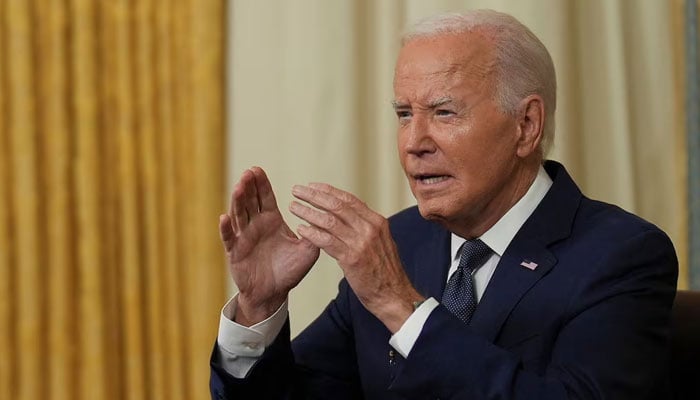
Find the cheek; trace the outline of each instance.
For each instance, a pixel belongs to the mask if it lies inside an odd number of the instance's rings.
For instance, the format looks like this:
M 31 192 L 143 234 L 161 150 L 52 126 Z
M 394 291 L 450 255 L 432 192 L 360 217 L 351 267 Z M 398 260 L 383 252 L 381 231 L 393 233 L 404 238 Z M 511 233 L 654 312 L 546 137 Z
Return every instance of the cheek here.
M 409 134 L 410 132 L 408 131 L 409 127 L 405 126 L 402 126 L 400 122 L 397 128 L 396 133 L 396 144 L 398 153 L 402 162 L 407 152 L 406 151 L 407 141 L 410 139 Z
M 408 179 L 408 173 L 406 169 L 407 159 L 407 153 L 400 150 L 398 152 L 398 156 L 399 160 L 402 170 Z
M 406 153 L 404 149 L 404 141 L 403 143 L 401 132 L 397 132 L 396 145 L 396 149 L 399 160 L 401 165 L 404 169 L 405 171 Z
M 517 135 L 514 127 L 510 124 L 506 123 L 498 118 L 494 118 L 490 123 L 472 127 L 472 129 L 465 131 L 463 135 L 455 139 L 455 157 L 460 159 L 466 165 L 481 167 L 485 173 L 494 168 L 494 165 L 516 156 L 517 146 Z
M 466 161 L 473 158 L 478 155 L 483 141 L 482 132 L 468 120 L 462 120 L 452 124 L 445 124 L 436 128 L 436 130 L 439 134 L 440 141 L 439 146 L 445 154 L 454 160 L 461 160 Z

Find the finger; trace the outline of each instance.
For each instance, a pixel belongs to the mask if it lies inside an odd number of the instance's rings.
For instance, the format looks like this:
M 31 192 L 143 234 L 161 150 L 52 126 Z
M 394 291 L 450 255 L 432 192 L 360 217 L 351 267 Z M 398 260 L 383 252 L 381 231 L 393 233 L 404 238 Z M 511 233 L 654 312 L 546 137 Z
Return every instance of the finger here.
M 219 231 L 221 240 L 223 245 L 226 252 L 230 252 L 233 247 L 235 237 L 235 233 L 232 225 L 232 221 L 229 215 L 225 214 L 219 215 Z
M 350 239 L 355 236 L 351 226 L 346 225 L 341 219 L 334 214 L 317 210 L 307 206 L 294 200 L 290 205 L 289 209 L 291 213 L 312 225 L 317 227 L 329 233 L 344 242 L 348 239 Z
M 336 198 L 356 211 L 359 215 L 365 219 L 370 220 L 376 219 L 376 216 L 382 216 L 371 209 L 360 199 L 351 193 L 337 188 L 329 184 L 325 183 L 311 182 L 308 187 Z
M 229 207 L 228 214 L 229 216 L 233 216 L 235 213 L 234 207 L 235 199 L 236 188 L 238 184 L 237 182 L 234 186 L 234 187 L 231 192 Z
M 333 196 L 338 198 L 343 201 L 350 202 L 356 200 L 360 200 L 355 196 L 348 192 L 335 187 L 331 185 L 326 183 L 316 182 L 312 182 L 307 185 L 311 188 Z
M 274 211 L 278 208 L 274 193 L 269 179 L 263 169 L 259 167 L 252 167 L 251 170 L 255 178 L 256 187 L 258 196 L 258 200 L 261 212 L 270 211 Z
M 311 243 L 312 245 L 321 249 L 334 259 L 338 260 L 347 251 L 347 247 L 340 241 L 327 232 L 313 226 L 299 225 L 297 232 L 299 237 Z
M 244 196 L 245 198 L 244 183 L 240 180 L 235 186 L 232 194 L 231 209 L 231 215 L 235 224 L 235 230 L 239 232 L 248 225 L 249 217 L 244 204 L 245 203 Z
M 234 188 L 233 213 L 238 232 L 239 231 L 246 227 L 249 223 L 254 213 L 257 213 L 257 195 L 254 189 L 255 183 L 254 176 L 250 170 L 244 170 L 239 181 Z
M 253 172 L 249 169 L 244 172 L 244 175 L 246 180 L 246 184 L 244 187 L 245 196 L 244 205 L 246 209 L 249 219 L 253 219 L 257 215 L 260 213 L 260 204 L 258 198 L 258 194 L 256 186 L 256 180 Z
M 342 191 L 326 184 L 314 184 L 317 185 L 323 185 L 314 187 L 298 185 L 294 186 L 292 192 L 294 196 L 301 200 L 305 201 L 315 207 L 337 216 L 343 222 L 349 226 L 354 226 L 357 231 L 358 227 L 368 224 L 373 225 L 380 223 L 383 217 L 370 209 L 360 200 L 350 193 Z
M 351 218 L 347 215 L 347 208 L 344 202 L 340 199 L 328 193 L 307 186 L 299 185 L 295 185 L 292 189 L 292 194 L 297 198 L 306 202 L 319 209 L 336 215 L 342 218 L 347 223 L 352 223 L 347 218 Z
M 248 173 L 247 175 L 248 170 L 244 170 L 241 174 L 240 178 L 238 180 L 235 184 L 234 186 L 234 190 L 232 191 L 231 202 L 229 212 L 230 215 L 233 215 L 234 211 L 233 206 L 234 208 L 234 196 L 236 187 L 241 187 L 241 188 L 246 184 L 247 178 Z

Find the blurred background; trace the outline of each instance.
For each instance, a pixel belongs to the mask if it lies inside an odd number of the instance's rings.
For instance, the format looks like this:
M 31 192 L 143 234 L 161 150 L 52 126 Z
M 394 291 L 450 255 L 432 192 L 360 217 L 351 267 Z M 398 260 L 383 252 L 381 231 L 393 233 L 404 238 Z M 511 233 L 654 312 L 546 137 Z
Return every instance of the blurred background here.
M 256 164 L 266 169 L 275 187 L 279 204 L 293 228 L 299 222 L 287 212 L 292 184 L 324 181 L 352 192 L 386 216 L 414 203 L 401 172 L 395 148 L 395 117 L 391 108 L 393 68 L 402 30 L 412 21 L 438 12 L 487 7 L 513 14 L 536 33 L 552 53 L 559 83 L 555 147 L 550 157 L 563 162 L 587 196 L 614 203 L 657 224 L 673 238 L 681 264 L 679 287 L 700 289 L 700 127 L 697 0 L 269 0 L 0 0 L 0 399 L 208 399 L 208 359 L 217 331 L 220 308 L 233 292 L 217 234 L 218 215 L 226 209 L 231 188 L 244 169 Z M 290 297 L 293 335 L 306 326 L 335 294 L 341 270 L 325 255 Z

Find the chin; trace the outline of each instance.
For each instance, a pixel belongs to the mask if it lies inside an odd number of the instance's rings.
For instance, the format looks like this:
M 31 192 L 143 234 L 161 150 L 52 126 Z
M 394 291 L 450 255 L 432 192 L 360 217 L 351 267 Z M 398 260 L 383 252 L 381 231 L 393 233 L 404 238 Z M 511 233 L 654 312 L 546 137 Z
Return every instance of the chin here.
M 444 216 L 444 211 L 440 207 L 436 207 L 427 203 L 418 201 L 418 206 L 419 212 L 424 219 L 436 222 L 442 222 L 446 220 Z

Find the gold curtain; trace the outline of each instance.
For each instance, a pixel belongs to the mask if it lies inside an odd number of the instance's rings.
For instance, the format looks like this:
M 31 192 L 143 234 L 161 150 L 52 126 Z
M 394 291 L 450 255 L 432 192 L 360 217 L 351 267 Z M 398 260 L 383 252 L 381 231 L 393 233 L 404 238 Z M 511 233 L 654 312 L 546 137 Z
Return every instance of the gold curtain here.
M 207 399 L 208 357 L 215 335 L 226 282 L 216 229 L 218 215 L 224 204 L 223 62 L 224 0 L 109 0 L 0 0 L 0 399 Z

